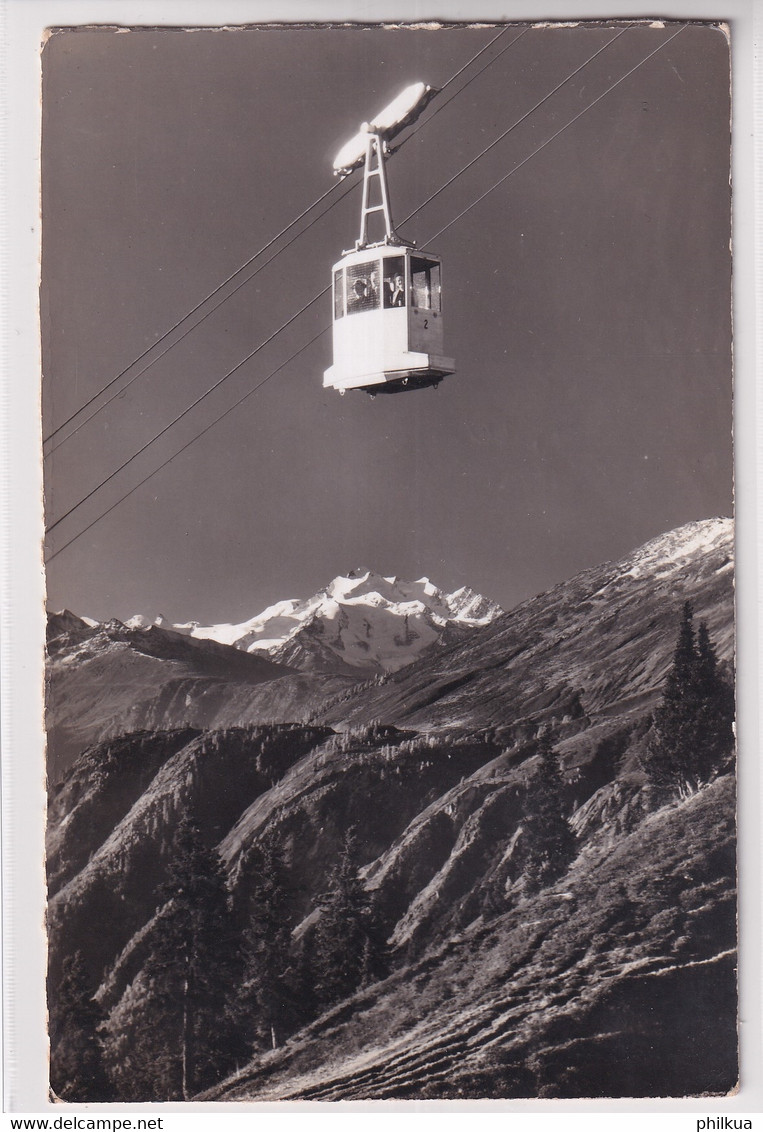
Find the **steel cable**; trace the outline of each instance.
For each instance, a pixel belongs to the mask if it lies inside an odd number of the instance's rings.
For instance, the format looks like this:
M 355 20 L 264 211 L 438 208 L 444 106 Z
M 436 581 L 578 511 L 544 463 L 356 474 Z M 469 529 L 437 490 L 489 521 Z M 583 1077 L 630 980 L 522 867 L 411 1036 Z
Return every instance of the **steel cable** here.
M 120 472 L 253 357 L 266 345 L 330 290 L 329 284 L 319 292 L 266 339 L 209 388 L 118 468 L 48 527 L 48 533 Z M 549 144 L 574 124 L 586 113 L 680 34 L 684 30 L 682 26 L 594 99 L 575 116 L 546 140 L 429 238 L 426 242 L 431 242 L 452 226 Z M 326 332 L 326 327 L 291 356 L 237 402 L 188 441 L 162 464 L 151 472 L 100 515 L 64 544 L 48 556 L 48 561 L 65 549 L 165 466 L 176 456 L 189 447 L 231 411 L 259 389 L 276 374 Z M 540 105 L 629 28 L 622 30 L 541 100 Z M 451 183 L 513 129 L 533 111 L 529 112 L 446 183 Z M 435 197 L 435 193 L 415 211 L 417 212 Z
M 43 444 L 47 444 L 135 366 L 170 336 L 253 263 L 331 194 L 346 177 L 342 177 L 314 201 L 209 293 L 117 374 L 44 438 Z M 357 182 L 339 196 L 303 229 L 234 288 L 153 358 L 114 394 L 101 404 L 46 453 L 47 458 L 118 397 L 122 396 L 129 387 L 189 334 L 276 258 L 355 188 Z M 416 132 L 430 121 L 477 77 L 530 29 L 525 30 L 474 75 L 424 121 L 415 125 L 395 149 L 401 148 Z M 468 60 L 440 89 L 441 93 L 502 36 L 509 30 L 504 28 Z

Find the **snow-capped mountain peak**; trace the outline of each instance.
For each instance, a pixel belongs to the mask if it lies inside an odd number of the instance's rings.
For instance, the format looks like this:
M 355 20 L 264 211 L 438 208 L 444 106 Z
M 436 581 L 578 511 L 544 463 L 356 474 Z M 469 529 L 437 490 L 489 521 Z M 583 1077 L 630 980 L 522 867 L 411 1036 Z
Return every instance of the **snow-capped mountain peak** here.
M 248 620 L 236 624 L 200 625 L 193 621 L 172 626 L 174 631 L 231 645 L 249 652 L 262 652 L 277 660 L 308 669 L 351 671 L 359 668 L 375 672 L 395 671 L 439 645 L 456 641 L 480 625 L 487 624 L 504 611 L 492 601 L 463 586 L 451 594 L 444 593 L 425 576 L 410 583 L 395 576 L 385 576 L 365 569 L 338 576 L 311 598 L 280 600 Z
M 724 516 L 689 523 L 651 539 L 631 555 L 626 575 L 636 578 L 649 573 L 657 577 L 664 577 L 709 554 L 733 538 L 733 520 Z

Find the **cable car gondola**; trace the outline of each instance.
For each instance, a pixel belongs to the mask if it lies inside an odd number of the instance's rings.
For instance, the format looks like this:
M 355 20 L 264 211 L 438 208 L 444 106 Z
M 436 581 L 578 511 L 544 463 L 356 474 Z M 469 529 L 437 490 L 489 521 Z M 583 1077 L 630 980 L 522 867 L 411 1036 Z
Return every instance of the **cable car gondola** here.
M 341 149 L 334 162 L 335 173 L 345 175 L 363 163 L 364 174 L 359 237 L 353 249 L 344 252 L 332 269 L 333 317 L 333 365 L 325 372 L 323 384 L 344 393 L 347 389 L 360 389 L 370 394 L 399 392 L 438 384 L 443 377 L 455 372 L 453 360 L 443 356 L 442 273 L 440 257 L 418 252 L 414 243 L 402 239 L 394 232 L 384 163 L 389 140 L 417 118 L 436 91 L 420 82 L 407 88 Z M 385 229 L 382 240 L 369 241 L 368 220 L 373 213 L 383 213 Z M 377 203 L 371 203 L 373 179 L 377 181 Z

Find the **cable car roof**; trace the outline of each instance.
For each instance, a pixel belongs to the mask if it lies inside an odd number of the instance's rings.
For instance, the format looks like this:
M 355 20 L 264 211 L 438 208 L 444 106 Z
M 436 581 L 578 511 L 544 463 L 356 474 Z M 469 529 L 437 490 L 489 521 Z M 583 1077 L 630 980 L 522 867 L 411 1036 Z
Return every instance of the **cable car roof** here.
M 433 264 L 442 264 L 442 259 L 439 255 L 428 252 L 420 251 L 414 246 L 406 244 L 380 244 L 371 244 L 363 248 L 349 250 L 343 253 L 341 258 L 333 266 L 332 270 L 364 263 L 378 263 L 381 259 L 407 257 Z
M 415 121 L 438 91 L 438 90 L 419 81 L 407 87 L 392 101 L 359 130 L 339 151 L 334 159 L 333 166 L 335 174 L 348 174 L 362 163 L 365 157 L 368 134 L 375 133 L 388 140 L 394 137 L 407 126 Z

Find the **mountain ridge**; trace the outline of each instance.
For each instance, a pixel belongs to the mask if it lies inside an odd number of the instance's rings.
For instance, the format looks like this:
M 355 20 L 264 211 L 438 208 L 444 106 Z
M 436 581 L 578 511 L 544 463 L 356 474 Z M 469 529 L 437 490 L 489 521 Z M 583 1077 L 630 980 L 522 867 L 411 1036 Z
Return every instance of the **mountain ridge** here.
M 283 599 L 241 623 L 204 626 L 195 621 L 170 625 L 162 616 L 152 624 L 198 639 L 211 640 L 288 663 L 306 671 L 355 673 L 356 668 L 369 674 L 397 670 L 438 646 L 441 640 L 459 640 L 471 630 L 488 623 L 502 612 L 497 604 L 463 585 L 452 593 L 443 592 L 425 576 L 411 583 L 395 576 L 383 576 L 367 569 L 339 575 L 308 599 Z M 130 628 L 147 628 L 151 622 L 139 614 L 125 622 Z
M 605 681 L 610 692 L 610 672 L 602 676 L 595 636 L 617 635 L 616 659 L 624 708 L 631 698 L 653 701 L 670 664 L 670 654 L 656 646 L 668 631 L 675 608 L 691 597 L 697 618 L 706 621 L 720 655 L 730 661 L 733 656 L 733 623 L 725 612 L 733 574 L 733 521 L 719 518 L 691 523 L 649 541 L 621 560 L 591 568 L 508 611 L 462 643 L 421 659 L 416 668 L 389 674 L 376 688 L 351 695 L 336 708 L 315 715 L 324 722 L 363 723 L 374 717 L 413 727 L 510 725 L 546 712 L 553 706 L 560 718 L 572 711 L 598 711 L 597 688 Z M 522 710 L 516 702 L 516 676 L 520 679 Z M 535 669 L 544 672 L 543 681 L 532 677 Z M 484 711 L 487 698 L 492 703 L 489 715 Z M 644 594 L 651 594 L 651 605 L 643 603 Z
M 65 618 L 53 627 L 51 667 L 60 685 L 50 711 L 57 717 L 68 686 L 85 714 L 88 698 L 100 698 L 99 719 L 115 727 L 82 752 L 51 793 L 48 845 L 51 984 L 55 989 L 68 956 L 79 950 L 104 1017 L 103 1040 L 115 1050 L 150 1036 L 141 1004 L 151 985 L 146 973 L 162 908 L 161 887 L 172 859 L 174 831 L 189 818 L 219 855 L 235 907 L 251 908 L 263 846 L 274 842 L 283 856 L 288 969 L 300 971 L 321 923 L 327 883 L 351 826 L 358 832 L 352 862 L 389 952 L 389 971 L 330 1007 L 279 1022 L 278 1049 L 253 1048 L 248 1065 L 203 1095 L 214 1100 L 318 1100 L 720 1095 L 736 1083 L 734 775 L 730 756 L 697 791 L 675 797 L 648 780 L 641 759 L 673 659 L 682 606 L 688 601 L 708 628 L 722 672 L 733 675 L 733 528 L 729 520 L 706 520 L 652 540 L 620 561 L 592 568 L 397 670 L 366 678 L 309 676 L 291 669 L 239 681 L 237 665 L 263 664 L 259 656 L 193 638 L 154 629 L 97 628 Z M 521 852 L 526 797 L 546 736 L 557 752 L 563 804 L 576 838 L 574 856 L 560 876 L 534 892 L 525 884 Z M 217 676 L 218 710 L 211 723 L 190 725 L 185 700 L 175 711 L 178 668 L 194 663 L 181 679 L 202 681 L 201 664 L 232 665 L 229 677 Z M 124 690 L 136 678 L 143 698 L 145 664 L 167 703 L 161 712 L 146 690 L 142 715 L 171 726 L 133 730 Z M 124 1087 L 123 1100 L 153 1099 L 149 1064 Z M 208 687 L 190 682 L 181 695 L 209 697 Z M 249 717 L 245 724 L 219 727 L 236 709 Z

